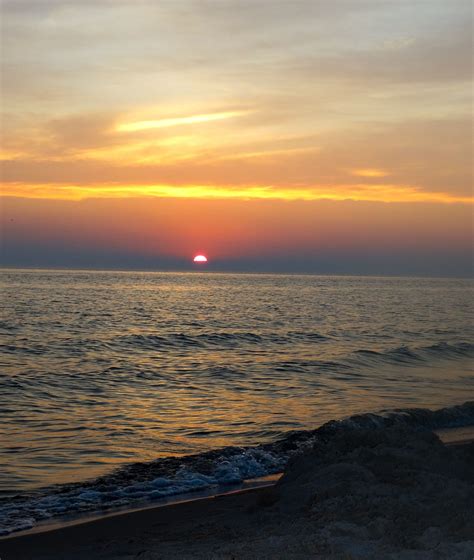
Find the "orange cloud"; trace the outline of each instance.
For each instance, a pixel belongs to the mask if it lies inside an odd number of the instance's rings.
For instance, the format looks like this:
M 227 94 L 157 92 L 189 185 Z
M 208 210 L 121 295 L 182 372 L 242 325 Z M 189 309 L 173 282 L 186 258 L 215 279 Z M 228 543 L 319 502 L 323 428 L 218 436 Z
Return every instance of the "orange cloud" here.
M 82 200 L 90 198 L 126 198 L 145 197 L 168 198 L 213 199 L 235 199 L 239 200 L 264 199 L 295 201 L 299 200 L 306 201 L 327 200 L 340 201 L 344 200 L 391 203 L 396 202 L 454 203 L 473 204 L 474 198 L 441 192 L 426 192 L 409 185 L 361 184 L 342 186 L 321 185 L 315 186 L 287 188 L 269 185 L 173 185 L 165 184 L 149 185 L 119 184 L 115 183 L 80 185 L 70 184 L 39 184 L 9 183 L 3 190 L 4 195 L 17 197 L 68 200 Z
M 203 123 L 227 119 L 243 115 L 248 113 L 248 111 L 227 111 L 208 114 L 201 114 L 184 117 L 166 118 L 154 120 L 144 120 L 119 124 L 115 127 L 115 131 L 120 132 L 132 132 L 160 128 L 164 128 L 189 124 Z
M 371 178 L 375 178 L 384 177 L 389 175 L 389 173 L 383 170 L 377 169 L 365 168 L 367 169 L 358 169 L 352 170 L 352 174 L 356 176 Z

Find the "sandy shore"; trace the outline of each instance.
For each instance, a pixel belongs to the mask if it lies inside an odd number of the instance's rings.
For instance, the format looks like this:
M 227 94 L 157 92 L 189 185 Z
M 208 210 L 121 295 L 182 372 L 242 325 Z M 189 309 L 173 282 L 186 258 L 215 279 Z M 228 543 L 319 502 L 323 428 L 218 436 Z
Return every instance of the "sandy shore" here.
M 0 541 L 1 560 L 42 559 L 249 559 L 377 559 L 386 558 L 431 560 L 436 559 L 472 560 L 474 553 L 474 443 L 446 446 L 434 434 L 395 429 L 348 432 L 319 443 L 310 451 L 291 461 L 284 476 L 274 487 L 135 512 L 97 520 L 44 533 L 25 535 Z

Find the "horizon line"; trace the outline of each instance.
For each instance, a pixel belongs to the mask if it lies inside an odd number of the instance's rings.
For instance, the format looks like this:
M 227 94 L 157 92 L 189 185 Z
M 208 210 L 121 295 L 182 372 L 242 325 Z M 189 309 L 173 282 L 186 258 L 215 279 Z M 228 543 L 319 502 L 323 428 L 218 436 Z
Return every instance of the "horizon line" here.
M 149 268 L 114 268 L 110 267 L 106 268 L 87 267 L 47 266 L 12 266 L 0 264 L 0 271 L 46 271 L 69 272 L 136 273 L 165 274 L 214 274 L 219 275 L 234 274 L 247 275 L 292 276 L 356 277 L 363 278 L 404 278 L 421 279 L 474 280 L 474 274 L 462 276 L 445 276 L 426 274 L 414 274 L 401 272 L 397 274 L 385 273 L 361 273 L 353 272 L 349 273 L 339 272 L 317 272 L 291 271 L 237 270 L 206 270 L 202 268 L 177 269 L 169 268 L 165 269 Z

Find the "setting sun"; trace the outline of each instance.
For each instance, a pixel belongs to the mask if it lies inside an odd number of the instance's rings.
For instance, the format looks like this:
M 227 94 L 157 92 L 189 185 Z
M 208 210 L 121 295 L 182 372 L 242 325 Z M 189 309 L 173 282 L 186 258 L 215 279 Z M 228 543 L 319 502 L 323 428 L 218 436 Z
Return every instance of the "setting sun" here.
M 198 263 L 205 263 L 208 261 L 207 257 L 201 254 L 194 256 L 193 262 Z

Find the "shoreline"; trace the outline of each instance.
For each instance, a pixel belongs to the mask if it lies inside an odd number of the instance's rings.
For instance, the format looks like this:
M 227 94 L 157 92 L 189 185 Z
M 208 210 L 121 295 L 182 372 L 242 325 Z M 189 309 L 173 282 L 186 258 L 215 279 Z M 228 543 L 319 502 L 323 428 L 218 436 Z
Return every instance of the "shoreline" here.
M 307 497 L 305 474 L 301 475 L 301 462 L 313 477 L 315 458 L 308 464 L 309 451 L 292 463 L 279 481 L 266 481 L 259 487 L 249 487 L 211 496 L 190 498 L 183 501 L 106 514 L 94 519 L 86 519 L 40 531 L 31 530 L 10 535 L 0 540 L 0 557 L 4 560 L 27 560 L 52 558 L 77 559 L 86 557 L 91 559 L 140 558 L 160 559 L 175 558 L 230 558 L 226 551 L 231 550 L 235 558 L 305 558 L 306 556 L 287 554 L 265 557 L 264 550 L 267 545 L 259 540 L 257 528 L 272 542 L 280 532 L 285 532 L 285 541 L 300 538 L 300 530 L 307 530 L 306 513 L 302 515 L 298 508 Z M 471 435 L 461 440 L 450 441 L 443 432 L 444 444 L 430 432 L 420 433 L 408 432 L 403 434 L 403 442 L 397 441 L 402 457 L 410 450 L 419 447 L 421 461 L 435 464 L 439 457 L 445 454 L 453 465 L 461 456 L 465 461 L 472 460 L 474 426 L 462 429 Z M 343 521 L 337 521 L 338 530 L 348 533 L 345 537 L 369 542 L 366 533 Z M 345 475 L 333 460 L 338 485 L 345 483 Z M 352 482 L 360 484 L 361 472 L 357 470 L 350 474 Z M 389 430 L 382 430 L 379 434 L 383 441 L 392 437 Z M 474 542 L 468 541 L 467 548 L 469 555 L 474 549 Z M 413 558 L 446 558 L 449 556 L 413 556 Z M 361 480 L 369 489 L 373 484 L 372 479 Z M 332 554 L 314 558 L 347 558 Z M 460 556 L 451 556 L 460 559 L 469 558 L 462 548 Z M 431 462 L 426 454 L 432 451 L 436 460 Z M 344 516 L 347 508 L 341 507 L 338 515 Z M 367 556 L 352 556 L 356 558 L 373 558 L 366 550 Z M 334 525 L 333 513 L 327 523 Z M 415 458 L 409 456 L 410 469 Z M 302 526 L 293 533 L 294 524 Z M 331 480 L 331 474 L 323 475 Z M 257 556 L 252 556 L 255 549 Z M 426 465 L 419 467 L 424 470 Z
M 259 497 L 263 495 L 268 486 L 240 490 L 235 492 L 188 500 L 177 503 L 118 513 L 38 532 L 29 531 L 21 534 L 13 534 L 0 540 L 0 557 L 4 560 L 23 560 L 41 558 L 81 558 L 85 557 L 96 558 L 115 558 L 115 551 L 100 551 L 100 542 L 114 543 L 118 536 L 126 534 L 127 545 L 134 544 L 134 539 L 142 536 L 157 527 L 166 528 L 166 531 L 192 526 L 196 519 L 213 519 L 230 515 L 235 516 L 256 504 Z M 83 548 L 88 546 L 97 551 L 95 556 L 83 552 Z M 118 548 L 122 549 L 122 542 Z
M 166 497 L 154 503 L 145 503 L 136 507 L 113 508 L 102 512 L 93 512 L 62 519 L 58 519 L 57 521 L 40 523 L 29 529 L 17 531 L 7 535 L 0 536 L 0 544 L 5 541 L 30 535 L 35 535 L 47 533 L 90 523 L 99 522 L 104 519 L 113 518 L 150 510 L 165 508 L 178 505 L 222 498 L 262 490 L 273 487 L 283 475 L 283 472 L 244 481 L 241 484 L 229 485 L 229 489 L 220 491 L 204 490 Z
M 108 509 L 81 513 L 57 518 L 53 521 L 38 522 L 35 526 L 0 536 L 0 542 L 29 535 L 33 535 L 62 530 L 62 529 L 103 520 L 108 518 L 131 514 L 138 512 L 168 507 L 181 504 L 228 496 L 273 487 L 283 475 L 285 471 L 281 472 L 244 480 L 238 483 L 222 485 L 217 488 L 204 489 L 166 496 L 151 503 L 147 501 L 139 502 L 133 506 L 113 507 Z M 460 446 L 469 444 L 474 441 L 474 426 L 455 427 L 433 431 L 443 443 L 449 446 Z

